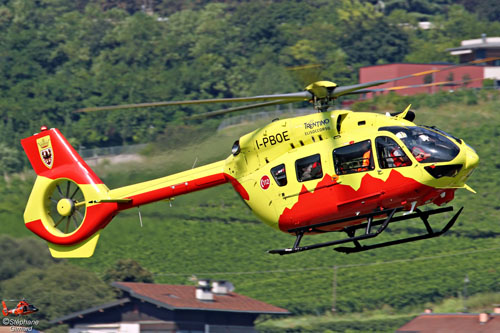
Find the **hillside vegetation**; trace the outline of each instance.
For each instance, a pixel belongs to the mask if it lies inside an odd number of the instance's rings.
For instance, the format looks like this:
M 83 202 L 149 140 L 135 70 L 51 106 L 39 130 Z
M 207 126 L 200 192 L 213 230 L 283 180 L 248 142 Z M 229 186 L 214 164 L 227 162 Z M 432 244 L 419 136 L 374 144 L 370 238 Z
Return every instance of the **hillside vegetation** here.
M 299 91 L 314 80 L 331 80 L 339 84 L 358 83 L 358 70 L 361 66 L 400 62 L 433 62 L 456 61 L 445 49 L 460 45 L 461 39 L 480 38 L 482 33 L 492 37 L 500 31 L 500 4 L 496 1 L 449 0 L 385 1 L 383 7 L 376 1 L 343 0 L 339 1 L 201 1 L 77 0 L 49 0 L 40 1 L 0 0 L 0 152 L 0 164 L 6 172 L 22 170 L 27 164 L 18 143 L 20 138 L 30 135 L 43 125 L 61 128 L 73 144 L 80 148 L 111 146 L 150 142 L 165 134 L 166 123 L 182 124 L 184 116 L 229 106 L 185 106 L 85 114 L 72 112 L 83 107 L 161 101 L 245 96 Z M 432 30 L 418 29 L 418 22 L 424 19 L 432 22 Z

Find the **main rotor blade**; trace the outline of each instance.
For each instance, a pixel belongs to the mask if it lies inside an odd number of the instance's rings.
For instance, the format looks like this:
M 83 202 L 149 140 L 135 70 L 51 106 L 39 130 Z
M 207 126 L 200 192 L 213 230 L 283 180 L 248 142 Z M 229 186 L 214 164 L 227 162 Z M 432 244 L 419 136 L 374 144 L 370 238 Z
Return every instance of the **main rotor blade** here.
M 244 110 L 263 107 L 268 106 L 283 104 L 289 103 L 289 101 L 285 100 L 279 100 L 277 101 L 267 102 L 248 105 L 224 109 L 205 113 L 186 117 L 188 119 L 198 119 L 210 117 L 218 115 L 230 113 Z
M 312 100 L 314 97 L 312 90 L 293 93 L 254 96 L 248 97 L 222 98 L 195 100 L 173 101 L 167 101 L 157 102 L 107 106 L 82 108 L 74 112 L 90 112 L 106 110 L 118 110 L 138 108 L 144 108 L 164 106 L 183 105 L 192 105 L 235 102 L 265 102 L 249 106 L 237 107 L 229 109 L 216 111 L 213 113 L 208 113 L 209 116 L 264 106 Z M 327 90 L 326 96 L 315 96 L 321 100 L 325 97 L 329 99 L 333 99 L 343 95 L 364 93 L 363 89 L 380 85 L 408 78 L 421 76 L 439 72 L 456 68 L 473 64 L 477 64 L 489 61 L 500 59 L 500 57 L 489 57 L 491 58 L 480 59 L 461 64 L 457 64 L 438 69 L 428 70 L 395 78 L 379 80 L 363 83 L 338 87 L 333 83 L 329 86 L 320 85 L 320 91 Z
M 348 93 L 349 94 L 356 94 L 373 93 L 387 91 L 391 91 L 407 89 L 414 88 L 426 87 L 435 86 L 456 86 L 480 80 L 483 80 L 483 78 L 477 78 L 475 79 L 466 80 L 458 81 L 443 81 L 431 83 L 423 84 L 410 85 L 390 87 L 385 88 L 363 89 L 356 91 Z
M 346 86 L 338 87 L 333 91 L 333 97 L 338 97 L 343 95 L 352 94 L 358 94 L 364 92 L 359 92 L 360 89 L 367 88 L 372 86 L 376 86 L 408 78 L 421 76 L 439 72 L 473 64 L 477 64 L 481 63 L 500 59 L 500 57 L 492 57 L 488 58 L 480 59 L 465 63 L 457 64 L 438 69 L 428 70 L 412 74 L 390 79 L 378 80 L 369 82 Z
M 267 101 L 279 101 L 282 103 L 287 103 L 305 101 L 312 99 L 312 94 L 307 91 L 301 91 L 303 92 L 280 94 L 245 97 L 224 98 L 197 100 L 173 101 L 169 101 L 120 105 L 82 108 L 75 111 L 76 112 L 90 112 L 108 110 L 130 109 L 135 108 L 143 108 L 164 106 L 183 105 L 214 104 L 212 103 L 242 102 Z

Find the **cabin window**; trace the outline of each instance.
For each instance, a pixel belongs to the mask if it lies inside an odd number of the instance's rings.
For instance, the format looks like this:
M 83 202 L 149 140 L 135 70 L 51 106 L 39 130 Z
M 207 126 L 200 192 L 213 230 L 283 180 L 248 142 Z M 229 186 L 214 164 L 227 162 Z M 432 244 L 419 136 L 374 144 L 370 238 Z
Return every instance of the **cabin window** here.
M 287 179 L 285 165 L 283 164 L 281 164 L 271 169 L 271 173 L 275 181 L 279 186 L 283 186 L 287 185 Z
M 316 179 L 322 178 L 323 176 L 322 168 L 321 164 L 320 153 L 315 155 L 310 156 L 300 159 L 295 162 L 297 179 L 300 182 Z
M 379 128 L 379 131 L 388 131 L 394 133 L 406 146 L 418 162 L 424 163 L 445 162 L 453 160 L 460 153 L 460 148 L 447 137 L 445 132 L 435 129 L 430 129 L 422 127 L 412 126 L 405 127 L 399 126 L 391 126 L 389 127 L 383 127 Z
M 374 169 L 373 155 L 370 140 L 366 140 L 361 142 L 338 148 L 333 151 L 333 158 L 335 166 L 336 175 L 341 175 L 368 171 Z
M 412 164 L 411 161 L 400 146 L 392 139 L 388 137 L 384 136 L 382 137 L 377 137 L 375 142 L 377 151 L 380 168 L 384 169 L 402 167 L 409 166 Z

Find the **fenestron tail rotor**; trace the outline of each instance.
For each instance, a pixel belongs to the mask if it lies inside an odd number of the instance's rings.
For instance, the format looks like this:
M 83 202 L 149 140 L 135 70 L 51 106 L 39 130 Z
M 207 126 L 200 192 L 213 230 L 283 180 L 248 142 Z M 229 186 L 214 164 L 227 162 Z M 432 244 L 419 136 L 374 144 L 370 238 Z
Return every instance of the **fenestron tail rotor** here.
M 64 234 L 70 234 L 77 230 L 85 219 L 86 209 L 86 203 L 84 195 L 80 187 L 73 181 L 66 179 L 60 179 L 54 183 L 52 187 L 49 191 L 49 196 L 46 205 L 47 212 L 53 221 L 53 226 Z

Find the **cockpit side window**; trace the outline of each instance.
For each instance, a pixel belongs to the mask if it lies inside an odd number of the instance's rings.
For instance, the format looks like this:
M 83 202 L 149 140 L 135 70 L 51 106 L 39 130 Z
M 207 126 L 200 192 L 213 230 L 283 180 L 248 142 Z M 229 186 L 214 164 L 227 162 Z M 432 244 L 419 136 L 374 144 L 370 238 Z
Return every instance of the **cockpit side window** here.
M 412 163 L 401 147 L 391 138 L 386 136 L 378 137 L 375 140 L 378 157 L 380 168 L 384 169 L 389 168 L 396 168 L 401 167 L 410 166 Z
M 374 169 L 374 165 L 370 139 L 361 142 L 338 148 L 333 151 L 333 157 L 335 168 L 336 175 L 341 175 L 368 171 Z
M 281 164 L 271 169 L 271 173 L 278 186 L 283 186 L 287 185 L 287 179 L 285 165 L 283 164 Z
M 388 131 L 394 133 L 407 147 L 417 161 L 423 163 L 446 162 L 453 160 L 458 155 L 460 151 L 459 147 L 444 135 L 433 131 L 423 127 L 413 126 L 408 127 L 396 126 L 392 126 L 388 127 L 383 127 L 379 128 L 379 131 Z
M 295 164 L 296 168 L 297 180 L 300 182 L 308 181 L 309 180 L 318 179 L 323 177 L 320 154 L 315 154 L 317 155 L 312 155 L 307 157 L 296 160 Z

